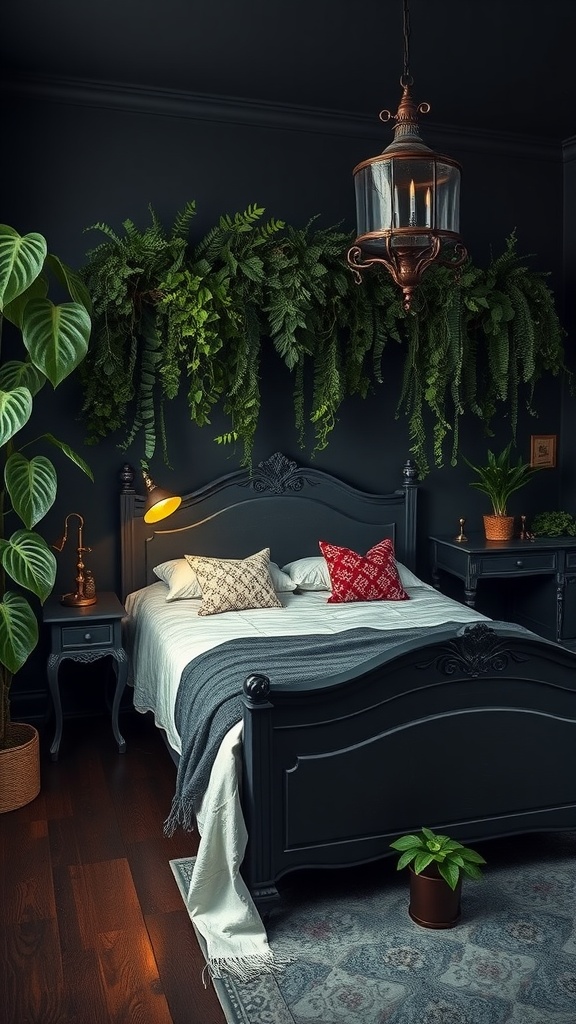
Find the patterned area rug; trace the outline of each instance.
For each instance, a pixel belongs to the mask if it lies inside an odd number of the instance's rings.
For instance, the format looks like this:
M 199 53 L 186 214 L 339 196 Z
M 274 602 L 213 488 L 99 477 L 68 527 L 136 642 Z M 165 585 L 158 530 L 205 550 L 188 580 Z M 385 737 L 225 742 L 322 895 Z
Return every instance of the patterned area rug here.
M 282 905 L 267 921 L 268 939 L 275 953 L 298 958 L 280 974 L 244 984 L 227 979 L 214 983 L 228 1024 L 536 1024 L 576 1024 L 576 832 L 492 841 L 477 847 L 488 860 L 483 881 L 464 883 L 461 920 L 453 930 L 430 930 L 414 924 L 408 916 L 408 881 L 406 872 L 395 872 L 395 859 L 351 871 L 301 873 L 283 893 Z M 194 859 L 171 862 L 180 889 L 184 897 Z

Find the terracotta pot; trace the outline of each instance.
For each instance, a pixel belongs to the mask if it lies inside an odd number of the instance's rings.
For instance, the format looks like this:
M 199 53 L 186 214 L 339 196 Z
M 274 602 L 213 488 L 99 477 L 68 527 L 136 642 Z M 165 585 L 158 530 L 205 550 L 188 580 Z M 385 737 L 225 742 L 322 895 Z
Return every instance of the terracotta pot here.
M 424 927 L 436 929 L 450 928 L 456 925 L 461 913 L 461 896 L 462 880 L 460 879 L 454 891 L 440 875 L 435 865 L 431 865 L 418 875 L 410 867 L 410 896 L 409 915 L 414 922 Z
M 34 800 L 40 790 L 40 765 L 39 734 L 34 727 L 26 723 L 11 723 L 8 727 L 8 740 L 11 745 L 0 750 L 0 813 L 17 809 Z
M 503 541 L 512 539 L 514 534 L 514 516 L 496 515 L 483 515 L 485 535 L 487 540 Z

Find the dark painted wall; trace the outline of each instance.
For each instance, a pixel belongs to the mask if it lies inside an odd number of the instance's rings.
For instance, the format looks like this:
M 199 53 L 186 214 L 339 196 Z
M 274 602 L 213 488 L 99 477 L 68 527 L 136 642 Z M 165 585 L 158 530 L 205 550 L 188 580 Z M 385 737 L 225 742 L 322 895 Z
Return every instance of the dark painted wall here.
M 197 229 L 201 235 L 223 212 L 235 212 L 256 201 L 271 215 L 300 226 L 317 213 L 321 224 L 354 227 L 353 166 L 359 161 L 380 152 L 390 141 L 390 131 L 375 121 L 374 129 L 353 123 L 262 114 L 235 110 L 232 121 L 224 109 L 204 107 L 169 109 L 158 103 L 152 113 L 127 97 L 75 92 L 20 94 L 15 90 L 4 105 L 4 138 L 11 139 L 10 158 L 3 161 L 4 182 L 0 198 L 0 218 L 23 232 L 37 229 L 47 236 L 50 249 L 76 268 L 102 236 L 83 229 L 100 220 L 118 229 L 127 217 L 143 227 L 148 221 L 148 203 L 167 224 L 189 199 L 197 200 Z M 551 272 L 550 282 L 562 300 L 563 153 L 536 144 L 429 129 L 423 124 L 422 133 L 429 144 L 448 153 L 463 163 L 462 233 L 474 263 L 487 262 L 491 246 L 497 253 L 515 228 L 521 253 L 537 253 L 533 267 Z M 63 517 L 72 510 L 86 517 L 85 542 L 92 546 L 91 564 L 100 590 L 118 586 L 117 477 L 124 460 L 140 461 L 140 447 L 123 454 L 112 438 L 94 448 L 84 447 L 78 384 L 71 379 L 50 395 L 45 388 L 38 403 L 34 432 L 47 428 L 80 451 L 95 472 L 94 486 L 71 467 L 59 465 L 59 498 L 41 528 L 49 541 L 61 532 Z M 395 419 L 401 353 L 392 349 L 385 365 L 385 384 L 366 400 L 354 399 L 343 408 L 328 449 L 316 456 L 316 464 L 370 491 L 397 487 L 409 447 L 406 424 Z M 188 422 L 184 400 L 177 399 L 169 409 L 168 426 L 172 471 L 165 469 L 159 455 L 151 468 L 157 480 L 176 490 L 188 490 L 238 466 L 238 456 L 211 440 L 228 425 L 223 415 L 201 430 Z M 466 515 L 470 528 L 480 527 L 481 497 L 469 488 L 470 471 L 459 466 L 434 470 L 422 484 L 421 573 L 426 576 L 427 534 L 454 530 L 458 515 Z M 300 453 L 291 408 L 291 377 L 271 353 L 264 361 L 264 402 L 254 458 L 263 459 L 277 449 L 306 462 L 310 451 Z M 547 381 L 537 391 L 538 421 L 522 416 L 518 434 L 519 451 L 528 458 L 531 433 L 561 433 L 561 389 L 558 381 Z M 551 470 L 536 478 L 513 509 L 518 512 L 558 506 L 560 470 Z M 462 450 L 473 460 L 509 437 L 504 420 L 491 441 L 483 437 L 476 421 L 462 423 Z M 74 540 L 59 558 L 58 590 L 68 589 L 73 578 Z M 41 671 L 42 649 L 33 665 L 24 670 L 14 692 L 23 694 L 44 684 L 32 679 L 32 667 Z M 545 197 L 546 216 L 533 220 L 534 197 Z M 574 419 L 573 407 L 564 420 Z

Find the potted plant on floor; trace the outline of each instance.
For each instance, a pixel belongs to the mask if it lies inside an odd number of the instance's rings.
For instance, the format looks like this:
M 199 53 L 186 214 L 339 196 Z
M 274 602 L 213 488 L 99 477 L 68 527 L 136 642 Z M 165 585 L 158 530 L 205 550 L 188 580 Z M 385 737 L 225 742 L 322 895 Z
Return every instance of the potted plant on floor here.
M 463 874 L 472 879 L 479 879 L 483 876 L 479 865 L 487 863 L 480 854 L 445 835 L 437 834 L 424 826 L 419 833 L 403 835 L 389 845 L 401 853 L 397 866 L 398 871 L 409 866 L 410 874 L 410 896 L 409 915 L 417 924 L 434 929 L 454 927 L 459 918 L 462 881 Z
M 44 236 L 34 232 L 23 236 L 9 225 L 0 225 L 0 344 L 5 320 L 12 324 L 10 347 L 19 336 L 22 347 L 21 358 L 4 358 L 0 347 L 0 451 L 2 458 L 3 488 L 0 492 L 0 813 L 30 803 L 40 789 L 39 742 L 37 730 L 31 725 L 10 721 L 10 690 L 13 676 L 24 664 L 38 643 L 38 623 L 35 611 L 23 591 L 31 592 L 42 604 L 53 589 L 56 573 L 56 559 L 44 539 L 33 529 L 54 503 L 57 489 L 56 469 L 44 454 L 28 454 L 29 445 L 42 442 L 59 450 L 92 479 L 90 468 L 71 448 L 47 432 L 32 440 L 22 434 L 33 413 L 33 398 L 48 381 L 54 389 L 76 368 L 86 354 L 91 328 L 88 292 L 79 277 L 48 251 Z M 65 288 L 73 301 L 55 304 L 47 297 L 50 284 L 49 273 Z M 16 519 L 16 529 L 6 534 L 10 521 Z
M 488 449 L 487 464 L 483 466 L 474 464 L 464 457 L 466 464 L 478 475 L 479 479 L 471 482 L 470 486 L 486 494 L 492 503 L 493 514 L 483 516 L 485 535 L 487 540 L 510 540 L 514 533 L 514 515 L 508 515 L 507 504 L 511 494 L 527 484 L 537 470 L 519 457 L 516 463 L 511 462 L 511 442 L 497 455 Z

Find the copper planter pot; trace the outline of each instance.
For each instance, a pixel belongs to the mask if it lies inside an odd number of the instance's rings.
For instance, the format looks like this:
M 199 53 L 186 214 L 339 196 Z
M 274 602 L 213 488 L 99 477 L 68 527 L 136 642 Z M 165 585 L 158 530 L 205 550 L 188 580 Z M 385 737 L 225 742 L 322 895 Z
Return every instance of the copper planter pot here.
M 492 515 L 483 515 L 485 535 L 487 540 L 500 541 L 505 541 L 513 538 L 515 517 L 504 515 Z
M 432 865 L 421 873 L 417 875 L 410 867 L 410 896 L 409 915 L 414 922 L 424 927 L 436 929 L 450 928 L 455 926 L 460 918 L 461 910 L 461 896 L 462 880 L 460 879 L 454 891 L 439 874 L 437 868 Z

